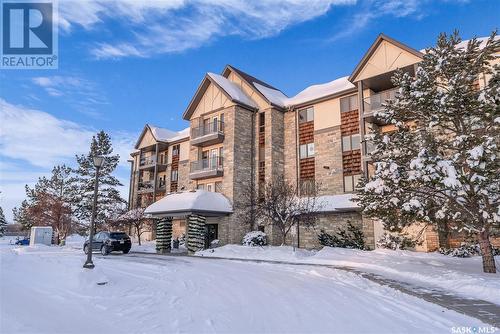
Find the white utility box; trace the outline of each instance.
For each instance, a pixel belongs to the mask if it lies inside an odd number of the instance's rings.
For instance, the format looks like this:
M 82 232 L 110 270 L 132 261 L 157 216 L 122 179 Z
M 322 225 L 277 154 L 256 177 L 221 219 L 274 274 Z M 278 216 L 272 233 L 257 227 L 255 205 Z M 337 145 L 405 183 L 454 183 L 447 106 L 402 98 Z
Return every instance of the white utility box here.
M 32 246 L 38 244 L 42 244 L 50 246 L 52 242 L 52 227 L 44 227 L 36 226 L 38 227 L 33 227 L 31 228 L 30 241 L 29 245 Z

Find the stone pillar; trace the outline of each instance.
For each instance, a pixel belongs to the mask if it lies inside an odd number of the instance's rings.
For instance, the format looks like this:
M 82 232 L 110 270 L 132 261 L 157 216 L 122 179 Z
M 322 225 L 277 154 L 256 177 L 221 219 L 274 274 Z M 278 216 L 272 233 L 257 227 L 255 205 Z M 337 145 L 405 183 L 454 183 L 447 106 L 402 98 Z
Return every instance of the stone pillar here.
M 170 253 L 171 248 L 172 230 L 172 217 L 165 217 L 158 220 L 157 224 L 156 235 L 156 252 L 161 254 Z
M 187 248 L 190 254 L 192 254 L 199 250 L 203 250 L 205 245 L 205 237 L 206 231 L 205 227 L 206 223 L 206 219 L 204 216 L 196 215 L 191 215 L 187 217 Z

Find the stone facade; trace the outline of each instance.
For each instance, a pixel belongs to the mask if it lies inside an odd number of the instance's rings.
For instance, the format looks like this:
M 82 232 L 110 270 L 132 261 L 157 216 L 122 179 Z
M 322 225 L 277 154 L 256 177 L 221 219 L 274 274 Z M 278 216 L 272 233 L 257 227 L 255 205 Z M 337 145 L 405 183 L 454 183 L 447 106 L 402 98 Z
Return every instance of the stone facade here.
M 315 162 L 316 160 L 315 171 L 316 179 L 319 185 L 319 195 L 338 194 L 343 193 L 342 153 L 341 144 L 341 136 L 339 126 L 318 131 L 315 134 Z

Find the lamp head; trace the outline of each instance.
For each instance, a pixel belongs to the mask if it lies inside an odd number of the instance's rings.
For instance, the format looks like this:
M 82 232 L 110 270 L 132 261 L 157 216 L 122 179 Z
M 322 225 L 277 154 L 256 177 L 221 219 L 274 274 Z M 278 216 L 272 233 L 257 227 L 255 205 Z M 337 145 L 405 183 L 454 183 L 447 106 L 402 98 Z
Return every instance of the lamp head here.
M 102 166 L 104 162 L 104 157 L 102 156 L 93 156 L 92 159 L 93 159 L 93 163 L 96 168 L 98 168 L 102 167 Z

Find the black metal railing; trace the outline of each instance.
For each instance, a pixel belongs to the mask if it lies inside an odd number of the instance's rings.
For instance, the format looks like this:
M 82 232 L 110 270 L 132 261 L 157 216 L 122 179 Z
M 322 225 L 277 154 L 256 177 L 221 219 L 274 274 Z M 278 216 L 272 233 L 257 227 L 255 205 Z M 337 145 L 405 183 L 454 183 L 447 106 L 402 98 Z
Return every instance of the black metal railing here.
M 154 185 L 154 182 L 152 181 L 140 181 L 138 185 L 138 188 L 139 190 L 152 189 Z
M 196 172 L 209 171 L 218 170 L 222 170 L 223 166 L 223 158 L 218 156 L 217 157 L 213 157 L 196 161 L 191 162 L 190 169 L 190 173 Z
M 205 123 L 197 127 L 192 128 L 191 131 L 191 138 L 193 139 L 204 136 L 210 134 L 216 134 L 218 133 L 223 134 L 224 132 L 224 122 L 220 121 L 215 121 L 211 122 Z

